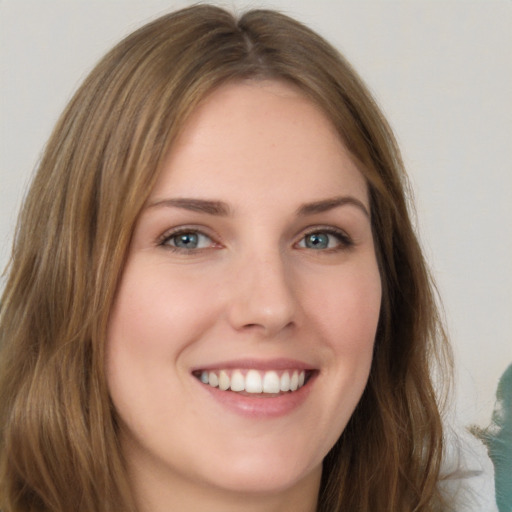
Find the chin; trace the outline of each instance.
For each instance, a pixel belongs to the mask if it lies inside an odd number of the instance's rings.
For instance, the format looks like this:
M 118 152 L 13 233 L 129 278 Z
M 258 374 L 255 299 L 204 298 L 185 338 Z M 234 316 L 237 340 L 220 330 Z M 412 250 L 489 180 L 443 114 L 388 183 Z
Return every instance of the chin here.
M 250 453 L 233 458 L 226 458 L 216 465 L 214 472 L 211 476 L 211 483 L 218 488 L 248 494 L 280 494 L 292 489 L 306 481 L 320 481 L 322 466 L 322 460 L 318 461 L 313 464 L 309 464 L 305 461 L 297 460 L 296 455 L 301 452 L 299 448 L 295 454 L 278 454 L 278 450 L 266 457 L 264 451 Z

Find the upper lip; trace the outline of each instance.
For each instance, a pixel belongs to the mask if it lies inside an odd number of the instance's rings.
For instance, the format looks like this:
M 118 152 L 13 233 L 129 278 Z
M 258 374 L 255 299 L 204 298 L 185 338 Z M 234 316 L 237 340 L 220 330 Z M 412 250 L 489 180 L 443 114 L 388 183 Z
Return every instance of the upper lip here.
M 204 371 L 220 369 L 254 369 L 263 371 L 274 370 L 285 370 L 289 369 L 306 370 L 311 370 L 315 369 L 314 365 L 299 360 L 287 358 L 262 359 L 254 358 L 243 358 L 245 359 L 240 359 L 221 361 L 192 368 L 192 372 L 201 370 Z

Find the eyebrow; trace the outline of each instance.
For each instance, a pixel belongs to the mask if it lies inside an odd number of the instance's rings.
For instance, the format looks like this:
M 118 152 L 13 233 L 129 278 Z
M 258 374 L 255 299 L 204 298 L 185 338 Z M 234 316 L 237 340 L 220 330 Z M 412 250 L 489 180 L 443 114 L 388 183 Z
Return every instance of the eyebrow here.
M 351 205 L 355 206 L 359 209 L 370 219 L 370 213 L 364 204 L 358 199 L 352 196 L 339 196 L 305 204 L 299 207 L 297 211 L 297 216 L 303 216 L 321 213 L 346 205 Z
M 164 207 L 174 207 L 197 212 L 202 213 L 219 216 L 228 216 L 230 213 L 230 207 L 225 203 L 220 201 L 188 198 L 174 198 L 170 199 L 164 199 L 155 201 L 149 204 L 147 208 Z
M 222 201 L 191 198 L 169 198 L 167 199 L 157 200 L 149 204 L 147 208 L 166 207 L 173 207 L 218 216 L 228 216 L 232 213 L 228 204 Z M 370 219 L 370 215 L 365 205 L 359 200 L 352 196 L 340 196 L 304 204 L 299 207 L 296 212 L 298 216 L 307 216 L 325 212 L 346 205 L 352 205 L 358 208 Z

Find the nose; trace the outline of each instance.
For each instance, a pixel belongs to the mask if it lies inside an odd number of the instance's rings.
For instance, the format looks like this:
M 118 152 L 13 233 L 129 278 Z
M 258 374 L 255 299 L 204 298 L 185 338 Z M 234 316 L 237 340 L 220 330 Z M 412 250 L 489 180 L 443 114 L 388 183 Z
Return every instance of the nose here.
M 266 337 L 272 337 L 295 323 L 297 312 L 297 303 L 293 280 L 279 251 L 279 250 L 263 255 L 252 254 L 242 260 L 238 267 L 238 271 L 234 273 L 231 283 L 232 290 L 228 312 L 229 322 L 236 331 L 254 331 Z

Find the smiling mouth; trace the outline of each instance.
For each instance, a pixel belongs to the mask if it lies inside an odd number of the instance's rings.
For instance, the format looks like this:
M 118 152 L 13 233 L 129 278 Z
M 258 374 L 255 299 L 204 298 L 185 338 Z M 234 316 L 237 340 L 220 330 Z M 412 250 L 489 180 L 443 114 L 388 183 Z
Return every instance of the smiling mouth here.
M 301 370 L 299 369 L 262 371 L 254 369 L 236 369 L 232 370 L 224 369 L 219 370 L 200 370 L 193 372 L 193 375 L 204 384 L 221 390 L 234 392 L 249 396 L 279 396 L 285 393 L 291 393 L 296 391 L 303 387 L 309 380 L 313 374 L 313 370 Z

